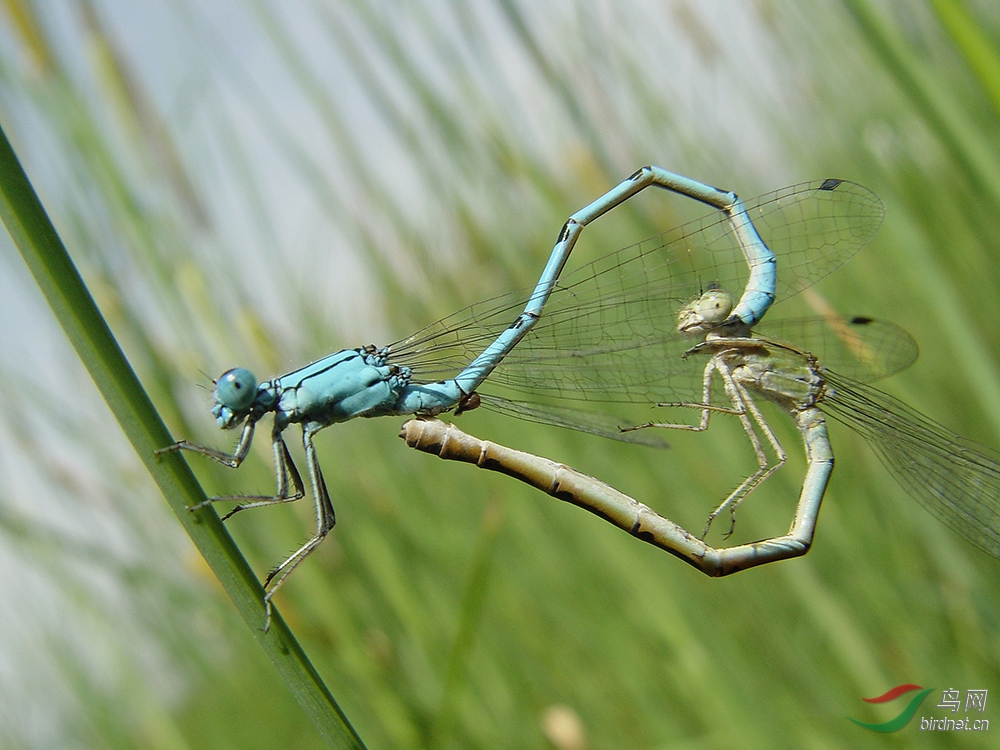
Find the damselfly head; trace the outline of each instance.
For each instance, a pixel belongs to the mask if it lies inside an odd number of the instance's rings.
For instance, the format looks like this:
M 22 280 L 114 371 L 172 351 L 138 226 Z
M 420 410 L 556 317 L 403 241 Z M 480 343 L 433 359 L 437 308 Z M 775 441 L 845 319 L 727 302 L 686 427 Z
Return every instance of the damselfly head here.
M 732 296 L 727 292 L 719 288 L 711 288 L 693 300 L 685 304 L 678 313 L 678 331 L 685 334 L 696 334 L 706 332 L 726 321 L 733 309 L 734 303 Z
M 226 372 L 216 381 L 213 396 L 216 402 L 212 412 L 216 419 L 218 426 L 222 429 L 229 429 L 244 419 L 253 407 L 258 392 L 258 384 L 253 374 L 244 368 L 235 368 Z

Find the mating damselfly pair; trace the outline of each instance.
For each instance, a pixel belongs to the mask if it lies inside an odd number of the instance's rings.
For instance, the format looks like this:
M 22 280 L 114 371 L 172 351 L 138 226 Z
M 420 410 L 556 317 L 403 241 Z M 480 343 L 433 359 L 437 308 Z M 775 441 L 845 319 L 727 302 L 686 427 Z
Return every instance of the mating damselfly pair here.
M 744 203 L 735 195 L 654 167 L 645 167 L 567 220 L 534 289 L 478 303 L 395 343 L 340 351 L 281 377 L 261 382 L 242 367 L 227 371 L 215 383 L 213 414 L 220 429 L 243 428 L 232 454 L 181 441 L 159 451 L 192 450 L 235 468 L 247 457 L 257 421 L 273 411 L 272 444 L 277 482 L 274 495 L 219 497 L 240 502 L 224 518 L 242 510 L 296 500 L 305 495 L 305 486 L 281 434 L 291 423 L 300 424 L 317 523 L 315 534 L 264 580 L 265 629 L 274 592 L 331 530 L 336 518 L 312 439 L 321 428 L 356 417 L 411 416 L 426 418 L 483 406 L 516 416 L 640 444 L 664 445 L 656 427 L 704 431 L 715 411 L 739 418 L 757 456 L 758 468 L 710 515 L 734 511 L 742 499 L 785 461 L 785 453 L 756 405 L 756 399 L 771 400 L 791 416 L 803 437 L 808 465 L 795 518 L 787 536 L 715 551 L 693 535 L 620 499 L 611 501 L 597 482 L 569 484 L 561 495 L 716 575 L 806 553 L 811 544 L 816 518 L 834 464 L 823 412 L 862 432 L 892 472 L 925 507 L 980 548 L 1000 558 L 1000 463 L 990 450 L 961 439 L 883 393 L 861 383 L 897 372 L 916 359 L 916 346 L 906 333 L 892 325 L 860 318 L 830 323 L 816 319 L 760 324 L 771 305 L 806 288 L 850 259 L 874 234 L 882 220 L 882 202 L 862 185 L 831 179 L 792 186 Z M 562 273 L 582 228 L 652 184 L 716 208 L 713 214 Z M 526 473 L 524 459 L 470 437 L 460 451 L 450 432 L 434 422 L 410 422 L 403 431 L 410 445 L 448 458 L 485 463 L 531 483 L 528 474 L 545 475 L 544 459 Z M 635 423 L 614 415 L 615 405 L 663 405 L 700 413 L 698 424 Z M 715 380 L 721 381 L 725 400 L 712 403 Z M 491 384 L 504 389 L 504 396 L 488 393 Z M 765 444 L 777 459 L 768 461 Z

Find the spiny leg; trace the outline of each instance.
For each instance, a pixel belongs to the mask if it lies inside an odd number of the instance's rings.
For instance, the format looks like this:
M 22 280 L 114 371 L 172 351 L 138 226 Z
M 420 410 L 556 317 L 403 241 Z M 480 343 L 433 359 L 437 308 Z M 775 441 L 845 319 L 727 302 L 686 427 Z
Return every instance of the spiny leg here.
M 722 370 L 724 380 L 728 379 L 726 387 L 728 393 L 732 387 L 731 399 L 738 399 L 743 412 L 739 415 L 741 422 L 754 450 L 758 463 L 758 469 L 748 477 L 710 514 L 702 533 L 701 540 L 706 537 L 715 518 L 726 508 L 730 508 L 730 526 L 723 536 L 726 540 L 732 535 L 735 525 L 737 508 L 746 497 L 775 471 L 785 463 L 787 456 L 761 413 L 754 400 L 743 386 L 735 381 L 728 371 Z M 777 459 L 774 464 L 769 465 L 761 443 L 751 421 L 750 417 L 757 424 L 774 451 Z
M 728 366 L 719 356 L 713 356 L 706 365 L 703 375 L 703 403 L 679 402 L 670 402 L 658 403 L 657 406 L 698 409 L 702 411 L 700 423 L 696 425 L 649 422 L 630 429 L 640 429 L 653 427 L 694 431 L 707 431 L 710 415 L 713 411 L 738 416 L 752 446 L 758 463 L 758 469 L 741 483 L 709 516 L 700 538 L 705 538 L 715 517 L 758 483 L 767 469 L 767 459 L 747 413 L 748 394 L 733 379 Z M 712 377 L 714 371 L 718 371 L 723 381 L 724 390 L 733 407 L 711 405 Z M 728 538 L 732 534 L 735 523 L 735 509 L 733 509 L 730 527 L 724 536 Z
M 317 457 L 313 442 L 313 436 L 322 427 L 304 426 L 302 436 L 310 481 L 314 497 L 316 514 L 316 533 L 294 553 L 269 573 L 264 582 L 265 625 L 264 630 L 268 630 L 271 614 L 271 600 L 274 594 L 291 573 L 323 540 L 336 523 L 334 510 Z
M 782 447 L 745 386 L 734 378 L 732 370 L 726 361 L 718 357 L 712 357 L 723 380 L 727 396 L 734 405 L 733 413 L 737 414 L 754 450 L 759 469 L 748 477 L 709 515 L 701 537 L 705 538 L 713 521 L 726 507 L 730 508 L 730 525 L 723 537 L 728 539 L 734 531 L 736 510 L 745 497 L 785 463 L 787 457 Z M 712 342 L 716 346 L 724 344 L 737 350 L 757 347 L 756 342 L 741 336 L 728 339 L 717 339 Z M 768 466 L 767 458 L 752 423 L 751 418 L 757 425 L 775 453 L 776 461 L 773 465 Z
M 643 429 L 656 428 L 684 430 L 702 432 L 708 429 L 711 412 L 731 414 L 738 414 L 743 413 L 738 410 L 717 406 L 711 404 L 712 380 L 712 374 L 719 366 L 713 357 L 706 365 L 703 372 L 703 398 L 701 403 L 678 402 L 666 403 L 658 403 L 657 406 L 664 406 L 696 409 L 702 411 L 699 423 L 695 425 L 680 423 L 670 423 L 648 422 L 630 427 L 622 428 L 623 432 Z
M 269 629 L 271 614 L 271 597 L 288 576 L 323 539 L 335 525 L 335 515 L 311 438 L 319 429 L 303 427 L 303 443 L 316 506 L 317 522 L 317 533 L 291 556 L 269 573 L 264 582 L 265 632 Z M 253 501 L 238 505 L 222 517 L 223 521 L 242 510 L 295 501 L 304 496 L 305 491 L 301 476 L 291 457 L 281 431 L 276 425 L 272 432 L 272 449 L 275 463 L 276 491 L 274 496 L 256 495 L 243 495 L 212 497 L 188 509 L 193 511 L 220 500 L 249 500 Z M 247 420 L 236 448 L 232 454 L 185 441 L 181 441 L 155 452 L 159 454 L 177 450 L 186 450 L 204 455 L 232 468 L 237 468 L 248 455 L 254 433 L 255 421 Z
M 241 503 L 224 515 L 221 520 L 225 521 L 239 511 L 271 505 L 293 502 L 303 497 L 305 493 L 304 487 L 300 474 L 291 457 L 286 444 L 279 430 L 275 429 L 272 433 L 272 447 L 276 479 L 276 491 L 273 496 L 261 495 L 241 495 L 213 497 L 196 507 L 221 500 L 250 500 L 251 502 Z M 289 484 L 295 491 L 289 494 Z
M 272 447 L 276 476 L 276 491 L 274 495 L 238 495 L 212 496 L 188 509 L 194 511 L 219 501 L 248 500 L 253 502 L 241 503 L 224 515 L 221 520 L 225 521 L 237 512 L 250 508 L 294 501 L 304 496 L 304 487 L 298 471 L 293 462 L 279 430 L 275 428 L 272 432 Z M 182 441 L 160 452 L 179 449 L 190 450 L 205 455 L 233 468 L 237 468 L 245 458 L 251 445 L 254 428 L 254 423 L 247 422 L 233 456 L 222 452 Z M 289 479 L 296 492 L 289 495 Z
M 750 414 L 767 440 L 775 454 L 776 461 L 745 488 L 744 492 L 736 499 L 732 506 L 734 520 L 736 508 L 749 493 L 768 478 L 774 472 L 784 465 L 787 459 L 787 455 L 757 406 L 755 401 L 746 391 L 744 387 L 739 385 L 744 395 L 744 402 Z
M 256 421 L 248 418 L 244 424 L 239 441 L 232 454 L 184 440 L 178 441 L 169 446 L 155 450 L 154 455 L 161 455 L 171 452 L 184 450 L 203 455 L 231 468 L 238 468 L 249 453 L 254 433 Z
M 272 432 L 272 446 L 276 475 L 276 492 L 273 496 L 261 495 L 243 495 L 213 496 L 198 504 L 191 506 L 188 510 L 195 511 L 218 501 L 237 500 L 249 500 L 256 501 L 238 505 L 221 518 L 224 521 L 240 510 L 296 500 L 304 496 L 304 487 L 299 473 L 292 460 L 279 430 L 275 428 Z M 231 468 L 238 468 L 248 455 L 255 431 L 256 421 L 248 418 L 244 424 L 239 441 L 232 454 L 184 440 L 179 441 L 167 447 L 154 451 L 159 455 L 174 451 L 185 450 L 203 455 Z M 296 492 L 289 494 L 289 479 Z
M 698 409 L 702 411 L 700 423 L 696 425 L 651 422 L 628 429 L 640 429 L 652 427 L 698 431 L 707 431 L 711 412 L 730 414 L 738 417 L 751 444 L 758 464 L 757 470 L 743 481 L 709 516 L 700 538 L 706 537 L 715 518 L 726 508 L 730 508 L 731 523 L 723 538 L 731 536 L 734 530 L 736 509 L 743 498 L 785 462 L 786 455 L 753 400 L 744 388 L 734 380 L 730 368 L 721 357 L 713 356 L 705 368 L 703 376 L 703 402 L 699 404 L 687 402 L 667 402 L 656 404 L 660 406 Z M 725 393 L 733 407 L 711 405 L 712 375 L 717 371 L 722 379 Z M 760 440 L 753 426 L 753 422 L 757 423 L 768 442 L 775 451 L 777 462 L 770 466 Z

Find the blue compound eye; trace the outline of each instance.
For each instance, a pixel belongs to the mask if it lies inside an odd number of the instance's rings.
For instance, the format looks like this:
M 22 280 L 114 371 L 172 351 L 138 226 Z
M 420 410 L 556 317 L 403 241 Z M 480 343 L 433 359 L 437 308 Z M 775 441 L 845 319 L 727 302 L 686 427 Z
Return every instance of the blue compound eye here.
M 215 398 L 218 403 L 236 413 L 247 412 L 253 404 L 257 393 L 257 381 L 251 372 L 243 368 L 235 368 L 223 374 L 216 383 Z

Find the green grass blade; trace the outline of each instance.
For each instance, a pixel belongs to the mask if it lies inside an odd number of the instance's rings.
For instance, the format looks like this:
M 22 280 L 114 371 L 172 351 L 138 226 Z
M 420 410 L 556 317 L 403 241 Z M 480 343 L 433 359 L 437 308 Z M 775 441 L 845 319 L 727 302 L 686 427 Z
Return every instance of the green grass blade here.
M 862 0 L 847 0 L 846 5 L 872 49 L 911 99 L 926 123 L 930 126 L 969 179 L 996 207 L 1000 207 L 1000 165 L 996 158 L 992 141 L 981 133 L 974 120 L 968 116 L 968 110 L 961 106 L 947 86 L 935 78 L 918 54 L 908 47 L 898 30 L 892 27 L 869 3 Z
M 991 102 L 995 114 L 1000 114 L 1000 55 L 991 42 L 989 37 L 979 21 L 969 12 L 964 3 L 953 0 L 933 0 L 932 5 L 939 21 L 947 32 L 957 52 L 961 54 L 969 70 L 974 76 Z
M 153 451 L 172 442 L 171 437 L 114 338 L 37 197 L 6 136 L 0 128 L 0 217 L 66 334 L 128 438 L 183 525 L 299 703 L 330 748 L 361 748 L 362 742 L 277 613 L 267 634 L 261 631 L 264 616 L 261 586 L 212 509 L 191 514 L 186 508 L 205 499 L 204 493 L 184 460 L 177 453 L 157 459 Z

